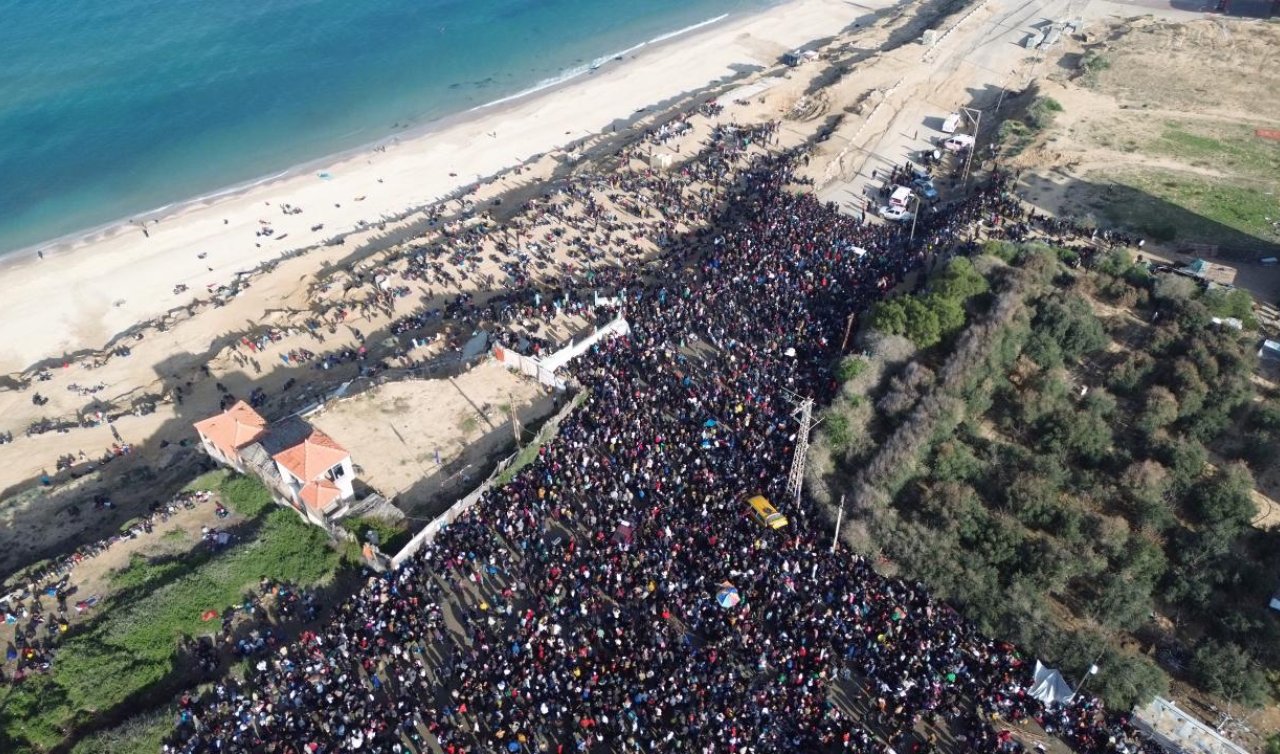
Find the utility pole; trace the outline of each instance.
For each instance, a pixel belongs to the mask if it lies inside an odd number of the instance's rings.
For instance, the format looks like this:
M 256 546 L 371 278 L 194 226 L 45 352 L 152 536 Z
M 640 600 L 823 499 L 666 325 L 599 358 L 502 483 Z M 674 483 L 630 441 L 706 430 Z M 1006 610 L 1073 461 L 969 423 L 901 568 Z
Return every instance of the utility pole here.
M 921 203 L 920 196 L 913 192 L 910 196 L 915 199 L 915 211 L 912 215 L 912 222 L 909 240 L 909 244 L 913 246 L 914 244 L 914 234 L 916 227 L 916 222 L 921 210 Z
M 516 412 L 513 398 L 509 392 L 508 397 L 508 408 L 514 439 L 518 449 L 521 445 L 522 433 L 520 424 Z
M 797 432 L 793 461 L 789 475 L 787 491 L 798 511 L 800 502 L 810 433 L 813 426 L 812 413 L 814 402 L 812 398 L 804 398 L 797 409 L 800 426 Z
M 846 323 L 842 340 L 841 351 L 842 355 L 847 350 L 847 343 L 850 336 L 851 330 L 855 315 L 851 312 L 846 318 Z
M 836 523 L 830 552 L 835 553 L 838 542 L 845 500 L 845 495 L 842 494 L 840 501 Z
M 1082 678 L 1080 683 L 1070 696 L 1068 701 L 1074 700 L 1077 695 L 1081 692 L 1090 676 L 1097 674 L 1098 670 L 1097 662 L 1102 658 L 1103 652 L 1100 652 L 1091 664 Z
M 980 134 L 980 127 L 981 111 L 972 108 L 960 107 L 961 111 L 965 113 L 974 124 L 974 128 L 973 132 L 974 142 L 970 147 L 966 160 L 963 178 L 962 179 L 962 185 L 967 185 L 973 155 L 977 150 L 977 141 Z

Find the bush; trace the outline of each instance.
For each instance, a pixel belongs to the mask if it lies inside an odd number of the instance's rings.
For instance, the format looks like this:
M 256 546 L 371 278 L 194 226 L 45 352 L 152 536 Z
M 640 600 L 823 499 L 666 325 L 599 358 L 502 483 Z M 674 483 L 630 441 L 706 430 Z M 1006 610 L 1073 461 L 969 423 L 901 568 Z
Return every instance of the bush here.
M 386 553 L 392 554 L 400 549 L 411 536 L 404 521 L 390 522 L 379 517 L 359 517 L 342 519 L 340 523 L 341 527 L 355 535 L 361 543 L 368 541 L 368 533 L 372 532 L 376 535 L 379 549 Z
M 875 307 L 871 320 L 872 327 L 880 332 L 905 336 L 921 348 L 932 347 L 962 328 L 966 320 L 964 306 L 966 301 L 990 289 L 988 281 L 980 275 L 967 258 L 954 258 L 930 283 L 930 293 L 904 296 L 882 302 Z
M 842 383 L 855 379 L 865 373 L 870 366 L 869 362 L 864 358 L 856 355 L 847 356 L 841 360 L 836 370 L 836 377 Z
M 1156 299 L 1168 302 L 1176 302 L 1187 301 L 1194 297 L 1197 291 L 1197 285 L 1191 280 L 1183 276 L 1172 274 L 1164 274 L 1157 278 L 1154 288 L 1154 295 Z
M 138 558 L 111 578 L 117 584 L 147 588 L 125 589 L 105 601 L 94 619 L 67 636 L 49 675 L 28 679 L 21 688 L 40 692 L 25 705 L 20 697 L 0 706 L 0 744 L 5 736 L 46 749 L 66 736 L 64 730 L 80 716 L 110 711 L 168 676 L 175 669 L 180 637 L 210 632 L 210 624 L 200 619 L 205 610 L 220 610 L 241 601 L 244 593 L 264 578 L 306 585 L 315 584 L 333 575 L 339 561 L 322 530 L 304 523 L 294 512 L 278 507 L 267 512 L 255 537 L 212 555 L 204 549 L 183 558 L 154 564 Z
M 224 502 L 231 508 L 242 515 L 252 518 L 257 516 L 274 503 L 271 493 L 257 478 L 241 475 L 233 475 L 225 478 L 219 486 L 218 491 Z
M 1246 291 L 1238 289 L 1228 291 L 1220 288 L 1216 288 L 1205 293 L 1201 301 L 1211 313 L 1219 317 L 1239 319 L 1247 327 L 1252 329 L 1257 327 L 1257 321 L 1253 313 L 1253 307 L 1254 303 L 1251 295 Z
M 1021 121 L 1011 119 L 1003 122 L 998 129 L 996 140 L 1000 148 L 1005 155 L 1010 157 L 1018 155 L 1030 144 L 1034 137 L 1030 128 Z
M 1008 264 L 1012 264 L 1022 255 L 1022 250 L 1019 245 L 1008 241 L 998 240 L 987 240 L 982 247 L 982 252 L 1001 260 Z
M 1255 708 L 1261 706 L 1268 697 L 1266 676 L 1247 652 L 1236 644 L 1219 642 L 1207 638 L 1196 650 L 1190 666 L 1191 675 L 1199 687 L 1230 702 L 1239 703 Z
M 1063 111 L 1062 105 L 1054 99 L 1050 97 L 1041 96 L 1036 98 L 1028 108 L 1025 118 L 1027 126 L 1034 131 L 1041 131 L 1051 126 L 1056 118 L 1056 114 Z

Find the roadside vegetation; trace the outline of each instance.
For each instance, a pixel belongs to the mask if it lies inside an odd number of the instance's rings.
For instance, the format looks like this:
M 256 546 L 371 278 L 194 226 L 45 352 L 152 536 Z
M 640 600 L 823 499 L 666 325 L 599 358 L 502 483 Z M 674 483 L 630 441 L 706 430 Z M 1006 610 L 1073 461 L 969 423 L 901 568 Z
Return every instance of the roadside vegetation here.
M 207 610 L 221 616 L 229 606 L 239 605 L 263 578 L 311 586 L 329 581 L 338 569 L 339 559 L 322 530 L 304 523 L 296 513 L 276 506 L 265 488 L 254 479 L 218 471 L 195 480 L 190 489 L 214 489 L 226 505 L 251 518 L 235 529 L 232 543 L 218 550 L 205 543 L 186 553 L 151 560 L 135 556 L 128 566 L 110 574 L 111 591 L 94 609 L 94 618 L 74 626 L 62 640 L 49 674 L 29 677 L 0 696 L 0 752 L 46 751 L 63 743 L 76 729 L 127 713 L 132 706 L 160 703 L 191 680 L 182 650 L 184 639 L 217 633 L 221 624 L 219 619 L 204 620 Z M 149 726 L 142 721 L 127 736 L 150 740 Z
M 1151 273 L 1120 251 L 1095 259 L 1091 271 L 1072 270 L 1047 246 L 993 243 L 976 260 L 956 259 L 920 292 L 882 305 L 871 320 L 868 355 L 846 358 L 836 369 L 846 381 L 814 443 L 817 495 L 833 504 L 847 494 L 845 539 L 908 578 L 923 580 L 992 634 L 1015 641 L 1077 683 L 1094 663 L 1101 671 L 1088 688 L 1121 709 L 1167 690 L 1171 675 L 1234 707 L 1255 707 L 1275 698 L 1280 677 L 1280 627 L 1267 605 L 1280 571 L 1280 530 L 1255 528 L 1254 477 L 1280 451 L 1280 399 L 1256 385 L 1253 335 L 1211 324 L 1213 313 L 1253 322 L 1247 293 L 1202 290 L 1189 279 Z M 913 340 L 911 357 L 881 355 L 885 336 Z M 902 322 L 898 311 L 910 311 L 927 324 Z M 947 326 L 929 326 L 929 311 Z
M 1063 106 L 1053 98 L 1036 94 L 1034 89 L 1016 98 L 1029 101 L 1021 114 L 1004 119 L 997 131 L 996 144 L 1001 154 L 1006 157 L 1014 157 L 1031 145 L 1041 133 L 1052 126 L 1056 119 L 1057 114 L 1063 112 Z
M 1280 143 L 1275 134 L 1280 102 L 1274 95 L 1280 74 L 1257 61 L 1268 60 L 1280 39 L 1280 26 L 1207 20 L 1177 23 L 1151 18 L 1112 22 L 1084 42 L 1068 41 L 1076 61 L 1072 72 L 1045 86 L 1069 108 L 1071 116 L 1047 131 L 1039 147 L 1025 147 L 1018 166 L 1035 173 L 1045 168 L 1041 190 L 1055 195 L 1046 209 L 1062 214 L 1097 217 L 1105 226 L 1138 232 L 1148 239 L 1177 247 L 1192 244 L 1214 247 L 1221 256 L 1240 260 L 1280 255 Z M 1055 183 L 1050 171 L 1079 180 L 1078 185 Z M 1024 127 L 1017 122 L 1006 127 L 1016 133 Z M 1202 257 L 1214 249 L 1195 252 Z

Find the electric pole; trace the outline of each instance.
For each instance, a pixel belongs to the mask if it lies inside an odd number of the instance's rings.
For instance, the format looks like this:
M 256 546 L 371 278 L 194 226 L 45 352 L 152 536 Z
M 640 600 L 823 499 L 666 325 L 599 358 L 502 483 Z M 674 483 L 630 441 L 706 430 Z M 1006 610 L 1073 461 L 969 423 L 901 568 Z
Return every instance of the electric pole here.
M 831 554 L 836 551 L 842 521 L 843 509 L 845 501 L 845 495 L 842 494 L 840 501 L 837 518 L 831 548 Z
M 508 406 L 509 415 L 514 439 L 518 449 L 521 445 L 521 427 L 516 412 L 513 398 L 509 392 L 508 399 L 509 399 Z
M 850 313 L 846 318 L 846 322 L 842 340 L 841 351 L 842 355 L 847 349 L 847 343 L 850 335 L 851 329 L 854 319 L 854 313 Z
M 797 432 L 795 449 L 787 487 L 788 494 L 798 511 L 802 491 L 807 453 L 809 445 L 809 436 L 813 425 L 812 418 L 812 410 L 815 402 L 810 398 L 803 398 L 794 415 L 798 415 L 800 425 Z

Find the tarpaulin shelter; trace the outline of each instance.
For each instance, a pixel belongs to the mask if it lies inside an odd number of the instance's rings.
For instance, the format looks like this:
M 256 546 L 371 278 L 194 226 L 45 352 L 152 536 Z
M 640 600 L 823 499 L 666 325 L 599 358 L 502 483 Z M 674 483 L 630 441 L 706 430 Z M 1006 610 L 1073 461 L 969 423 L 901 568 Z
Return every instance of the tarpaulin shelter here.
M 1033 679 L 1033 683 L 1029 690 L 1030 695 L 1047 704 L 1055 702 L 1065 702 L 1073 695 L 1074 691 L 1066 682 L 1058 670 L 1046 667 L 1037 660 Z

